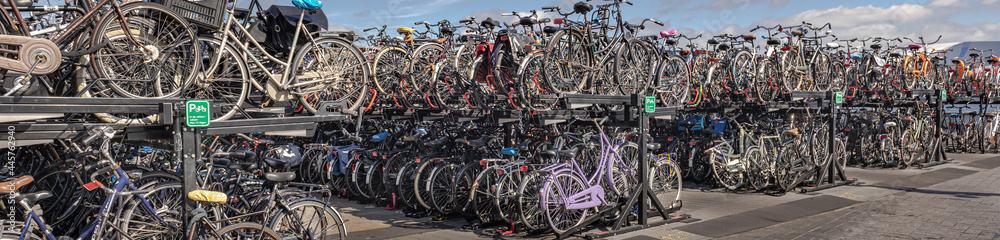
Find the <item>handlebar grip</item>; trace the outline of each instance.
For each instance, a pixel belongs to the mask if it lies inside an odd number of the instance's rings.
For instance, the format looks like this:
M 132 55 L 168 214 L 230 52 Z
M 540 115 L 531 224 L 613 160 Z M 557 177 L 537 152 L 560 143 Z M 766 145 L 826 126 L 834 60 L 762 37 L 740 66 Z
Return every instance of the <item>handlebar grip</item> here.
M 543 7 L 540 9 L 547 10 L 554 10 L 558 8 L 556 7 L 548 6 L 550 7 Z

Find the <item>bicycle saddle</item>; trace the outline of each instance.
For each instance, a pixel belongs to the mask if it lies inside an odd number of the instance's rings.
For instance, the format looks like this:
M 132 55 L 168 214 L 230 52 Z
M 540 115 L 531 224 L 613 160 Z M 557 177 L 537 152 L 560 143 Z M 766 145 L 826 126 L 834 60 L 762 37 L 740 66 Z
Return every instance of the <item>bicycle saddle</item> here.
M 231 164 L 231 160 L 230 159 L 222 158 L 214 158 L 213 157 L 212 162 L 214 165 L 223 166 L 227 166 Z
M 742 38 L 746 41 L 752 41 L 757 39 L 758 38 L 754 35 L 743 35 Z
M 530 26 L 534 25 L 538 23 L 539 22 L 531 17 L 521 17 L 519 20 L 519 24 L 523 26 Z
M 768 39 L 767 42 L 768 45 L 778 45 L 780 44 L 780 40 L 774 39 Z
M 15 0 L 14 2 L 16 6 L 17 7 L 29 7 L 33 5 L 33 0 Z M 8 2 L 6 1 L 0 1 L 0 5 L 4 6 L 8 6 Z
M 559 157 L 571 158 L 575 158 L 577 151 L 573 150 L 563 150 L 565 151 L 560 151 L 557 153 Z
M 398 28 L 397 29 L 397 33 L 402 34 L 409 34 L 415 32 L 416 30 L 412 28 L 408 27 L 400 27 Z
M 552 34 L 556 33 L 559 29 L 558 27 L 552 26 L 546 26 L 543 28 L 543 32 L 548 34 Z
M 980 56 L 980 54 L 976 53 L 970 53 L 969 56 L 973 58 L 976 58 Z
M 725 51 L 731 48 L 732 47 L 728 44 L 720 44 L 718 47 L 719 50 L 721 51 Z
M 901 57 L 901 54 L 897 53 L 891 53 L 890 52 L 889 57 Z
M 499 22 L 490 18 L 487 18 L 487 19 L 481 22 L 480 25 L 483 27 L 488 28 L 492 28 L 500 25 Z
M 441 38 L 437 39 L 431 39 L 427 41 L 430 42 L 440 44 L 444 44 L 447 40 L 447 38 Z M 433 56 L 432 57 L 433 59 Z
M 293 172 L 280 172 L 276 173 L 265 173 L 265 178 L 267 181 L 278 182 L 289 182 L 295 179 L 296 177 L 295 173 Z
M 914 120 L 912 116 L 908 116 L 899 120 L 902 122 L 913 122 Z
M 887 122 L 883 125 L 887 128 L 896 127 L 897 125 L 897 123 L 893 122 L 889 121 L 891 122 Z
M 667 31 L 661 31 L 660 34 L 661 37 L 665 37 L 670 36 L 678 33 L 677 32 L 676 30 L 669 30 Z
M 909 44 L 908 47 L 910 49 L 919 49 L 923 47 L 922 45 L 918 44 Z
M 986 61 L 991 64 L 996 64 L 998 62 L 998 58 L 996 56 L 992 56 Z
M 870 45 L 870 48 L 873 49 L 878 49 L 882 48 L 882 45 L 880 44 L 874 44 Z
M 280 159 L 272 158 L 268 157 L 264 157 L 261 159 L 265 162 L 264 163 L 273 168 L 280 169 L 284 168 L 288 165 L 288 161 Z
M 372 136 L 371 139 L 372 142 L 380 142 L 384 140 L 388 137 L 388 132 L 383 132 Z
M 246 171 L 252 171 L 257 169 L 259 166 L 255 163 L 235 163 L 227 166 L 227 168 L 232 169 Z
M 655 151 L 659 149 L 661 146 L 661 144 L 659 143 L 648 143 L 646 147 L 647 147 L 647 150 L 651 151 Z
M 583 14 L 585 14 L 592 10 L 593 10 L 593 6 L 586 2 L 580 2 L 574 4 L 574 13 Z
M 841 46 L 837 43 L 836 43 L 830 42 L 832 43 L 826 43 L 826 47 L 829 48 L 838 48 Z
M 665 42 L 667 45 L 676 45 L 677 43 L 677 41 L 672 39 L 666 39 Z
M 0 194 L 9 194 L 15 192 L 20 188 L 30 183 L 34 180 L 32 176 L 27 175 L 16 178 L 17 179 L 0 183 Z
M 791 35 L 799 37 L 797 36 L 803 36 L 804 34 L 805 33 L 799 30 L 793 30 L 792 32 L 791 30 Z
M 957 118 L 961 117 L 960 114 L 956 113 L 954 114 L 950 114 L 949 117 L 952 118 Z M 0 184 L 4 184 L 2 183 L 0 183 Z
M 505 155 L 512 156 L 516 156 L 518 152 L 518 151 L 512 148 L 503 148 L 502 150 L 501 148 L 501 153 Z
M 293 5 L 300 8 L 309 10 L 313 10 L 318 9 L 322 7 L 322 2 L 317 0 L 293 0 Z
M 995 117 L 996 115 L 993 113 L 986 113 L 984 116 L 984 117 L 991 118 Z
M 37 201 L 43 200 L 49 198 L 53 196 L 49 191 L 39 191 L 37 192 L 31 193 L 21 194 L 22 198 L 28 206 L 34 206 Z
M 717 40 L 713 38 L 714 39 L 711 39 L 707 40 L 707 43 L 711 45 L 719 44 L 718 40 Z
M 419 140 L 419 135 L 414 135 L 410 136 L 405 136 L 403 137 L 403 141 L 408 142 L 415 142 Z
M 445 36 L 449 36 L 454 35 L 454 34 L 457 30 L 457 28 L 451 27 L 445 27 L 440 30 L 441 34 Z
M 424 143 L 424 146 L 431 147 L 439 146 L 444 144 L 447 141 L 448 137 L 442 137 L 432 142 L 430 142 Z
M 694 123 L 689 121 L 683 121 L 679 123 L 680 126 L 685 128 L 688 129 L 689 129 L 697 125 L 697 124 Z
M 250 10 L 245 8 L 234 8 L 234 11 L 233 16 L 238 19 L 242 19 L 246 17 L 249 14 Z
M 188 198 L 195 201 L 201 202 L 224 203 L 228 202 L 228 197 L 225 193 L 221 192 L 204 190 L 193 190 L 187 194 Z
M 544 157 L 545 158 L 553 158 L 559 155 L 558 154 L 556 151 L 552 150 L 545 150 L 540 152 L 540 156 Z
M 946 59 L 942 56 L 936 56 L 934 57 L 933 58 L 933 59 L 938 60 L 942 60 Z

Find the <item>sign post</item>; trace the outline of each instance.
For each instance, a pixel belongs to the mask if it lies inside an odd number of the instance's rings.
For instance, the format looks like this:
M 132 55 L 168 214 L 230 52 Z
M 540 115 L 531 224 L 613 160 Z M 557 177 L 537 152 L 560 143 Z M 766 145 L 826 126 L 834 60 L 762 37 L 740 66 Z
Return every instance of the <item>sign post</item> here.
M 645 96 L 644 99 L 644 112 L 649 113 L 653 113 L 655 110 L 655 97 L 653 96 Z
M 185 120 L 186 126 L 191 127 L 205 127 L 209 126 L 211 117 L 211 112 L 210 108 L 211 106 L 208 100 L 189 100 L 185 102 L 185 107 L 186 111 Z

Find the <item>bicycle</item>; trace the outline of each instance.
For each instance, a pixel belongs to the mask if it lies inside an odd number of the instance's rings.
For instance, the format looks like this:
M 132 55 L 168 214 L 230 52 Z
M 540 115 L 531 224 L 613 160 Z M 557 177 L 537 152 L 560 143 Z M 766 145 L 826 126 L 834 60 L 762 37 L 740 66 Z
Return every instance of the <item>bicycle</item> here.
M 316 12 L 322 4 L 317 1 L 293 1 L 299 11 L 299 16 L 289 47 L 278 51 L 290 53 L 286 59 L 279 59 L 262 45 L 263 40 L 254 38 L 250 30 L 239 23 L 234 12 L 235 1 L 224 10 L 228 13 L 224 24 L 210 41 L 215 49 L 204 72 L 204 76 L 198 78 L 195 86 L 205 89 L 191 89 L 201 97 L 223 105 L 219 114 L 213 114 L 212 121 L 222 121 L 230 118 L 240 111 L 249 91 L 249 86 L 266 94 L 268 99 L 262 106 L 271 101 L 283 101 L 298 100 L 308 113 L 319 114 L 338 110 L 347 113 L 355 113 L 368 91 L 367 79 L 371 76 L 371 71 L 359 49 L 352 45 L 351 41 L 338 36 L 325 36 L 321 34 L 337 32 L 314 32 L 304 19 L 307 12 Z M 250 60 L 257 69 L 265 70 L 265 73 L 254 75 L 253 79 L 247 74 L 249 66 L 244 59 Z M 222 70 L 230 67 L 238 68 L 237 72 Z M 278 66 L 275 71 L 267 71 L 272 66 Z M 256 0 L 251 0 L 251 5 L 256 4 Z

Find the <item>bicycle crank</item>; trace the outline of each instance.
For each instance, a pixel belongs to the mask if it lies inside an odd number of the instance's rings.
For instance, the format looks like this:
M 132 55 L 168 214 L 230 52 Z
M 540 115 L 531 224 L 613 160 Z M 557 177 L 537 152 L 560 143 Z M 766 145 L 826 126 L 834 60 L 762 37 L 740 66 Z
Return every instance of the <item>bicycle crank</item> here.
M 0 57 L 0 69 L 4 69 L 33 74 L 46 74 L 54 72 L 59 66 L 61 62 L 61 54 L 57 46 L 52 42 L 46 39 L 21 36 L 4 35 L 0 35 L 0 44 L 21 47 L 17 55 L 19 59 L 15 59 L 4 57 Z

